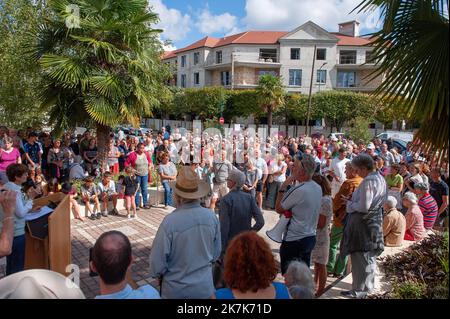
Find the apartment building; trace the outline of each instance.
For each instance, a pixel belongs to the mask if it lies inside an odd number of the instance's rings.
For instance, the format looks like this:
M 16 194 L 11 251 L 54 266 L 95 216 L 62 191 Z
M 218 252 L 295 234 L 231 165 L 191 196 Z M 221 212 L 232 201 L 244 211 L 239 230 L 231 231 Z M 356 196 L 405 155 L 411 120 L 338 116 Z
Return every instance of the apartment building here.
M 370 80 L 366 78 L 377 66 L 371 59 L 373 49 L 370 45 L 371 38 L 359 36 L 359 24 L 356 20 L 339 24 L 338 32 L 328 32 L 313 22 L 309 21 L 290 32 L 266 31 L 249 31 L 221 38 L 206 37 L 184 48 L 165 53 L 163 61 L 171 66 L 173 77 L 169 84 L 186 88 L 212 86 L 222 86 L 233 89 L 247 89 L 256 87 L 260 76 L 266 74 L 272 74 L 281 76 L 283 84 L 288 92 L 297 92 L 308 94 L 310 88 L 311 72 L 313 77 L 312 93 L 326 90 L 337 89 L 367 92 L 373 91 L 381 84 L 382 76 Z

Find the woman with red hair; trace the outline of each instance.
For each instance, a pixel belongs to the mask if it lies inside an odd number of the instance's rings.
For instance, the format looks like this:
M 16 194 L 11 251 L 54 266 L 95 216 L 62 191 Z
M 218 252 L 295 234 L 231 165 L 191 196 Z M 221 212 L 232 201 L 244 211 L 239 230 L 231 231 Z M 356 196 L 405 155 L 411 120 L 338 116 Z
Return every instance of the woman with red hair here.
M 230 243 L 226 251 L 224 271 L 224 279 L 225 283 L 228 288 L 222 288 L 217 290 L 215 295 L 217 299 L 290 299 L 287 287 L 283 283 L 277 282 L 273 282 L 276 277 L 278 271 L 274 257 L 269 246 L 262 237 L 253 231 L 246 231 L 235 237 Z

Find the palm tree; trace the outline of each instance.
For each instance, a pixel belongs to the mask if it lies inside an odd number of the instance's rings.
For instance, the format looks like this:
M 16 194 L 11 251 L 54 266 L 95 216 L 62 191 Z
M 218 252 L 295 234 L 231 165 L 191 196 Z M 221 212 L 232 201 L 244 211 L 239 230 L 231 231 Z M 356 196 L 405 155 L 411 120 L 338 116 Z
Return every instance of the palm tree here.
M 160 61 L 162 50 L 158 35 L 161 30 L 151 29 L 151 24 L 157 22 L 157 15 L 149 11 L 147 0 L 51 0 L 47 2 L 50 12 L 50 17 L 40 25 L 33 36 L 35 40 L 29 48 L 30 55 L 41 65 L 44 81 L 40 92 L 41 107 L 45 110 L 49 110 L 50 120 L 55 126 L 55 132 L 59 134 L 78 123 L 90 121 L 96 126 L 100 163 L 105 164 L 109 148 L 109 135 L 111 127 L 125 122 L 138 127 L 141 117 L 151 115 L 152 108 L 159 105 L 158 98 L 159 92 L 165 89 L 163 83 L 168 73 Z M 67 10 L 69 4 L 79 9 L 79 19 Z
M 262 111 L 267 113 L 268 123 L 268 133 L 270 137 L 273 118 L 273 112 L 280 106 L 284 104 L 284 100 L 285 94 L 281 81 L 280 77 L 269 74 L 266 74 L 261 76 L 258 82 L 257 92 L 258 94 L 259 104 L 262 109 Z
M 420 121 L 421 126 L 415 137 L 416 142 L 425 153 L 432 154 L 439 161 L 448 156 L 449 140 L 448 136 L 449 100 L 449 37 L 448 1 L 438 0 L 364 0 L 353 10 L 366 11 L 379 8 L 384 21 L 382 29 L 374 34 L 374 60 L 380 63 L 379 69 L 372 74 L 375 76 L 385 73 L 386 77 L 381 86 L 376 90 L 375 94 L 382 98 L 388 98 L 392 101 L 398 101 L 400 108 L 406 113 L 410 120 Z

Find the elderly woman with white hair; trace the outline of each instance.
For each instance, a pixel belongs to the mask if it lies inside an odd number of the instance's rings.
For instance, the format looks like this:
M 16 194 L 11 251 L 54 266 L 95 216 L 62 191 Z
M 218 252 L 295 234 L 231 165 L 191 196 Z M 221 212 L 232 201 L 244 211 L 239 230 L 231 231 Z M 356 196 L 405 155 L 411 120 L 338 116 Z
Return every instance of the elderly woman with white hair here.
M 295 261 L 290 262 L 286 272 L 284 275 L 285 283 L 288 288 L 290 296 L 294 299 L 313 299 L 315 296 L 315 286 L 311 272 L 308 266 L 303 262 L 297 261 L 293 260 Z
M 408 209 L 405 215 L 406 223 L 406 228 L 405 235 L 404 239 L 410 241 L 418 241 L 422 239 L 426 236 L 426 231 L 424 225 L 423 216 L 419 206 L 417 196 L 411 192 L 407 192 L 403 197 L 403 206 Z
M 352 164 L 358 174 L 364 179 L 353 194 L 351 198 L 344 198 L 347 199 L 345 224 L 341 244 L 341 255 L 350 255 L 352 264 L 352 290 L 340 293 L 348 298 L 365 298 L 371 291 L 374 287 L 375 272 L 376 264 L 376 257 L 382 253 L 384 249 L 384 243 L 382 227 L 383 205 L 387 198 L 387 186 L 384 178 L 376 169 L 374 161 L 370 155 L 366 154 L 361 154 L 352 160 Z
M 400 247 L 403 243 L 403 239 L 405 235 L 406 227 L 406 223 L 405 216 L 400 212 L 396 208 L 397 204 L 397 200 L 394 196 L 389 196 L 384 204 L 383 229 L 384 242 L 385 246 L 394 247 Z

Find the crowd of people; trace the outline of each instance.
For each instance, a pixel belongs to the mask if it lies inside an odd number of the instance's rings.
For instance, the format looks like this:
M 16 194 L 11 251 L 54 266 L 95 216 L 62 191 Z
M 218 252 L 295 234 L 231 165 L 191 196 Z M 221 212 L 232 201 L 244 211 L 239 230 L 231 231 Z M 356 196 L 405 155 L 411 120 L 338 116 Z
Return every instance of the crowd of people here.
M 129 239 L 120 232 L 108 232 L 99 237 L 94 248 L 91 266 L 100 276 L 100 298 L 311 298 L 324 294 L 327 276 L 344 276 L 350 255 L 353 280 L 352 289 L 343 294 L 348 297 L 363 298 L 373 289 L 376 258 L 386 246 L 401 246 L 404 240 L 420 241 L 432 230 L 448 229 L 448 163 L 437 166 L 410 148 L 401 153 L 389 140 L 384 143 L 376 137 L 368 144 L 340 136 L 327 138 L 323 135 L 291 137 L 278 134 L 268 137 L 243 131 L 220 133 L 189 131 L 179 128 L 164 127 L 159 132 L 128 136 L 121 130 L 111 133 L 107 163 L 101 166 L 95 137 L 89 130 L 77 136 L 66 134 L 60 139 L 29 129 L 20 131 L 0 126 L 0 231 L 0 256 L 7 256 L 7 277 L 24 270 L 25 242 L 25 215 L 40 208 L 33 205 L 33 200 L 60 191 L 70 196 L 70 206 L 75 218 L 83 220 L 87 217 L 93 220 L 119 214 L 118 199 L 123 198 L 128 218 L 137 218 L 137 210 L 150 210 L 149 183 L 161 184 L 164 191 L 164 207 L 172 206 L 176 208 L 164 218 L 153 241 L 150 257 L 150 275 L 157 280 L 159 290 L 149 286 L 133 289 L 126 281 L 133 261 Z M 280 249 L 280 266 L 276 261 L 267 242 L 257 232 L 265 225 L 262 208 L 276 211 L 285 224 Z M 274 281 L 279 271 L 285 278 L 284 284 Z M 80 203 L 86 206 L 86 216 L 82 216 Z M 311 265 L 314 269 L 314 280 L 310 270 Z M 78 180 L 81 186 L 78 190 L 75 186 Z M 113 208 L 108 211 L 110 201 Z

